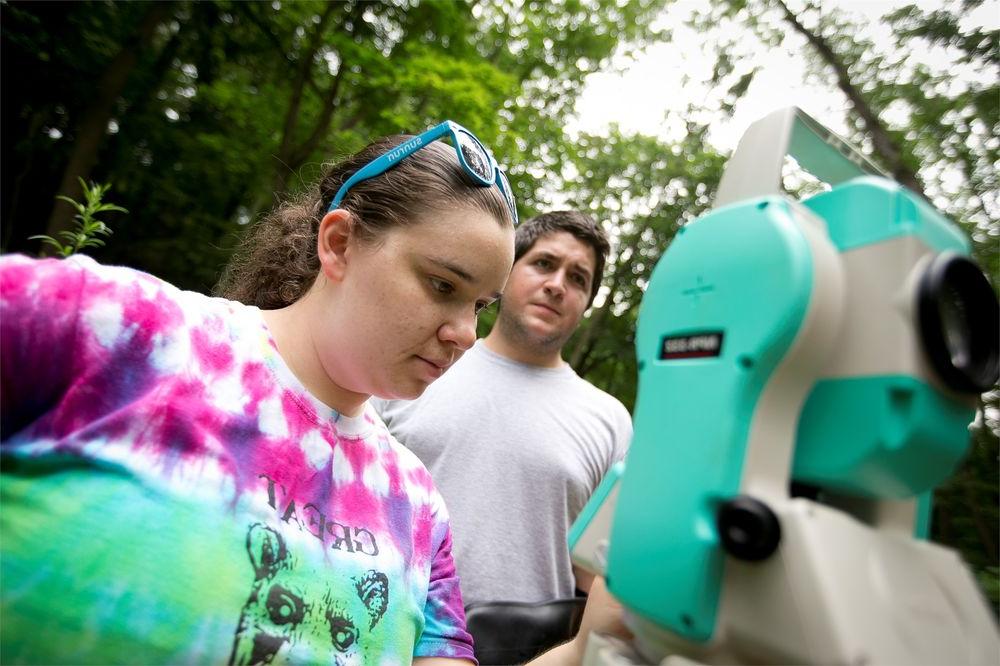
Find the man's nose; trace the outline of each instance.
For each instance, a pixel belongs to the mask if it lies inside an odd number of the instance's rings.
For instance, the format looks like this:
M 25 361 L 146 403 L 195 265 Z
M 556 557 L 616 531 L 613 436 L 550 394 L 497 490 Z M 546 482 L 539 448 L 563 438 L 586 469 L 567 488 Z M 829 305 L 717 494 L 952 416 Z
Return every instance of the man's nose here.
M 549 275 L 543 286 L 546 293 L 550 296 L 560 298 L 565 294 L 566 288 L 565 280 L 567 279 L 564 271 L 556 271 Z

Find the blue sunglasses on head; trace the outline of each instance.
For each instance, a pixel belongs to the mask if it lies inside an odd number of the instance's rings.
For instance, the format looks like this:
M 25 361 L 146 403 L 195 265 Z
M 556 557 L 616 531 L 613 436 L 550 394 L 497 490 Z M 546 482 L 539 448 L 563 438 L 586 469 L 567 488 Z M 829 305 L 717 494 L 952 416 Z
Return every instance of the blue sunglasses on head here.
M 514 225 L 517 226 L 519 220 L 510 184 L 506 176 L 497 164 L 491 152 L 468 130 L 454 122 L 447 120 L 379 156 L 355 172 L 339 189 L 331 201 L 328 212 L 337 208 L 350 188 L 360 182 L 377 176 L 387 171 L 403 159 L 438 139 L 449 136 L 456 150 L 459 162 L 465 172 L 475 184 L 484 187 L 497 186 L 504 198 L 510 211 Z

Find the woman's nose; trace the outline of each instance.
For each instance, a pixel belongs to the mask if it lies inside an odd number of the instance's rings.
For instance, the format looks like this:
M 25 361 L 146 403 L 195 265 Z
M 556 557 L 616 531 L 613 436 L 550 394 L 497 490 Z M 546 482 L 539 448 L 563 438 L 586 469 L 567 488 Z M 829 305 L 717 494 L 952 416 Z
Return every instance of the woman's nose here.
M 475 343 L 477 330 L 477 319 L 474 311 L 454 318 L 442 325 L 439 331 L 439 338 L 443 341 L 450 342 L 456 345 L 461 350 L 468 350 Z

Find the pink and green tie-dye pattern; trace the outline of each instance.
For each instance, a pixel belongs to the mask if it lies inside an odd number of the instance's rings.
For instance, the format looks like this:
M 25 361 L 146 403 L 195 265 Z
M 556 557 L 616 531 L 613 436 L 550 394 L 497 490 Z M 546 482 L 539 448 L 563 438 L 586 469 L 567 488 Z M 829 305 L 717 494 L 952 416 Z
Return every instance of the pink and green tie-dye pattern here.
M 37 261 L 16 256 L 0 259 L 0 359 L 2 413 L 0 499 L 2 663 L 409 663 L 415 655 L 474 659 L 454 567 L 446 511 L 423 465 L 394 441 L 370 407 L 358 418 L 341 417 L 307 393 L 280 358 L 257 309 L 178 290 L 150 276 L 127 269 L 103 267 L 86 258 Z

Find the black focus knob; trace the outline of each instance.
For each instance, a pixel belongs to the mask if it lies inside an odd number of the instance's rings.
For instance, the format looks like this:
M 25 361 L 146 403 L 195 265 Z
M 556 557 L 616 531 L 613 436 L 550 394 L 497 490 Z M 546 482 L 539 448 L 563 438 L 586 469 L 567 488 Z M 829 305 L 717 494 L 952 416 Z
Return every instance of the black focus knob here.
M 738 559 L 749 561 L 759 561 L 768 558 L 778 547 L 781 537 L 780 523 L 771 509 L 763 502 L 747 496 L 740 496 L 723 503 L 719 510 L 716 523 L 722 546 L 727 553 Z

